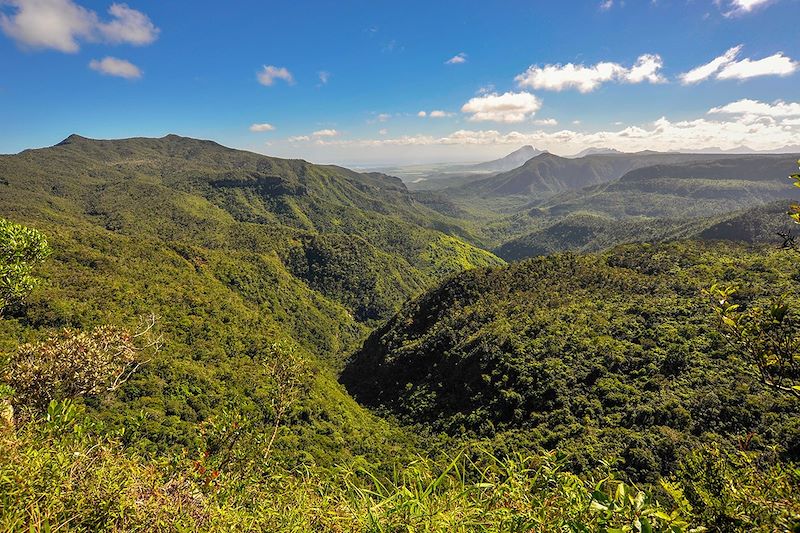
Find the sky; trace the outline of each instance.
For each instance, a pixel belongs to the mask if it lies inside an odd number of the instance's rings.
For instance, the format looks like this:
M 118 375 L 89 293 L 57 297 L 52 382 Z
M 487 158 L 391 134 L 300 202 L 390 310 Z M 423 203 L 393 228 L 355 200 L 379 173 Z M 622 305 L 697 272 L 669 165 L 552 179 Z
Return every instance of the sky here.
M 92 138 L 159 137 L 170 133 L 213 140 L 229 146 L 271 155 L 355 166 L 368 166 L 477 161 L 499 157 L 527 144 L 565 156 L 593 146 L 627 151 L 719 148 L 773 150 L 800 143 L 800 0 L 597 0 L 548 2 L 531 0 L 410 0 L 178 1 L 0 0 L 0 154 L 53 145 L 73 133 Z

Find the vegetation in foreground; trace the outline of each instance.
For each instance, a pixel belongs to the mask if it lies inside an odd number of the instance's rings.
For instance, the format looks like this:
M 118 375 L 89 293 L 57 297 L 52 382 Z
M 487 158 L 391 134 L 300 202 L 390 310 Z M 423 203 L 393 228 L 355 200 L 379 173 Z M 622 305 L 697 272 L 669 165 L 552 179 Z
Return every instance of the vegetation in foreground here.
M 687 531 L 707 523 L 718 530 L 791 528 L 800 509 L 794 495 L 800 485 L 800 471 L 769 454 L 699 448 L 683 460 L 671 476 L 641 489 L 617 479 L 608 467 L 576 475 L 567 470 L 568 461 L 552 452 L 498 457 L 483 448 L 471 447 L 434 459 L 420 456 L 405 463 L 395 463 L 393 472 L 382 472 L 362 459 L 345 465 L 292 467 L 290 458 L 276 459 L 270 454 L 284 415 L 302 395 L 306 370 L 301 361 L 284 347 L 273 347 L 275 358 L 270 369 L 273 432 L 256 433 L 242 418 L 223 416 L 201 426 L 202 444 L 198 451 L 145 456 L 123 445 L 124 429 L 112 429 L 86 413 L 81 400 L 111 396 L 160 348 L 160 338 L 152 339 L 153 321 L 135 334 L 109 326 L 86 332 L 65 331 L 40 343 L 24 345 L 3 365 L 5 422 L 0 438 L 0 526 L 8 530 L 167 530 L 410 531 Z M 27 236 L 10 244 L 25 249 L 15 256 L 22 265 L 29 257 L 42 258 L 48 248 L 40 234 L 7 223 L 7 233 Z M 23 268 L 20 275 L 30 287 L 36 281 Z M 17 291 L 13 299 L 18 302 L 25 295 Z
M 335 381 L 342 354 L 359 345 L 375 309 L 392 309 L 391 298 L 375 307 L 366 296 L 371 287 L 381 286 L 392 297 L 419 271 L 433 277 L 497 260 L 453 237 L 424 228 L 411 248 L 393 241 L 377 210 L 340 235 L 282 225 L 273 236 L 219 214 L 195 194 L 193 213 L 168 210 L 194 220 L 187 235 L 173 233 L 185 223 L 137 211 L 148 203 L 115 204 L 69 176 L 60 176 L 54 189 L 13 193 L 21 209 L 48 229 L 50 245 L 39 232 L 4 220 L 0 229 L 3 287 L 0 303 L 0 413 L 0 529 L 27 530 L 548 531 L 751 531 L 798 530 L 800 474 L 796 465 L 796 350 L 779 339 L 795 338 L 794 266 L 786 252 L 752 253 L 739 246 L 678 243 L 659 247 L 627 246 L 594 257 L 562 256 L 462 274 L 410 303 L 369 341 L 385 342 L 386 362 L 430 360 L 429 373 L 398 390 L 397 405 L 382 407 L 416 426 L 405 428 L 362 409 Z M 256 184 L 279 188 L 278 196 L 297 196 L 276 213 L 293 224 L 325 224 L 332 219 L 315 211 L 323 202 L 358 201 L 364 182 L 333 169 L 302 169 L 297 182 Z M 344 270 L 364 274 L 365 285 L 336 285 L 339 273 L 319 271 L 320 265 L 346 266 L 313 257 L 340 257 L 350 244 L 341 235 L 360 236 L 386 265 L 396 260 L 397 270 Z M 476 383 L 487 402 L 477 410 L 449 402 L 446 381 L 479 370 L 488 365 Z M 576 394 L 530 403 L 543 390 L 519 379 L 540 363 Z M 246 204 L 256 199 L 199 188 L 237 216 L 274 216 L 273 206 Z M 595 357 L 610 357 L 602 387 L 574 387 Z M 561 417 L 569 424 L 548 437 L 515 414 L 519 406 L 545 406 L 534 414 L 546 430 Z M 343 187 L 338 201 L 305 194 L 315 186 L 303 172 Z M 222 187 L 254 192 L 248 176 L 224 177 Z M 709 290 L 717 298 L 716 311 L 699 290 L 703 279 L 723 282 Z M 522 293 L 535 300 L 548 319 L 514 298 Z M 462 321 L 467 335 L 457 340 L 446 323 Z M 570 339 L 586 349 L 587 361 L 569 352 Z M 132 231 L 136 219 L 150 223 L 151 235 Z M 140 194 L 148 185 L 118 183 L 129 194 Z M 574 274 L 553 279 L 545 264 Z M 365 375 L 362 386 L 385 377 L 378 371 Z M 466 372 L 435 376 L 450 364 Z M 542 356 L 539 361 L 521 361 L 523 351 Z M 548 345 L 537 352 L 535 329 Z M 343 381 L 354 386 L 352 362 Z M 700 433 L 704 421 L 722 424 Z M 10 180 L 37 188 L 40 181 Z M 71 158 L 94 146 L 61 154 Z M 769 303 L 783 294 L 785 305 Z M 593 319 L 599 331 L 585 329 Z

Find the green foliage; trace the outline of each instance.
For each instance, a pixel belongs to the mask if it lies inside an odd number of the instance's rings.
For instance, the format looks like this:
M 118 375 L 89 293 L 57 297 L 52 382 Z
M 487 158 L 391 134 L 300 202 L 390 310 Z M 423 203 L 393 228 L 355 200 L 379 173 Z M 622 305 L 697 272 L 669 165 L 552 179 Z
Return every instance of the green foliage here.
M 796 497 L 800 489 L 800 469 L 796 465 L 780 463 L 773 454 L 757 454 L 745 451 L 727 452 L 714 447 L 695 451 L 683 459 L 671 482 L 664 482 L 664 486 L 676 501 L 684 500 L 683 509 L 689 509 L 699 523 L 713 525 L 714 531 L 798 531 L 800 527 L 800 498 Z
M 721 287 L 714 285 L 708 291 L 714 302 L 714 308 L 725 336 L 738 352 L 757 370 L 760 380 L 765 384 L 777 390 L 795 395 L 800 398 L 800 330 L 797 318 L 798 311 L 795 303 L 783 298 L 775 300 L 765 307 L 755 306 L 743 311 L 740 305 L 732 302 L 736 292 L 733 287 Z
M 33 270 L 51 253 L 44 235 L 37 231 L 0 218 L 0 318 L 10 305 L 21 302 L 40 281 L 32 275 Z
M 363 532 L 416 531 L 438 532 L 589 531 L 669 532 L 698 531 L 770 531 L 778 528 L 791 530 L 799 509 L 795 494 L 800 485 L 799 473 L 778 463 L 758 467 L 754 454 L 722 454 L 714 449 L 700 449 L 683 460 L 675 476 L 653 492 L 620 481 L 605 468 L 583 477 L 566 471 L 564 459 L 553 453 L 497 457 L 479 448 L 468 448 L 437 460 L 419 456 L 385 475 L 357 462 L 328 470 L 313 468 L 295 470 L 273 467 L 243 481 L 231 463 L 210 470 L 204 463 L 178 456 L 153 461 L 123 450 L 117 436 L 90 420 L 73 402 L 53 402 L 41 419 L 27 423 L 12 433 L 0 433 L 0 529 L 9 530 L 141 531 L 232 531 L 237 530 Z
M 750 251 L 740 246 L 676 243 L 667 245 L 618 247 L 604 254 L 589 256 L 559 255 L 516 263 L 497 269 L 469 270 L 406 305 L 396 317 L 374 332 L 348 364 L 340 379 L 357 399 L 401 420 L 453 435 L 481 437 L 499 451 L 558 448 L 570 454 L 575 468 L 589 469 L 607 459 L 634 479 L 652 481 L 674 469 L 683 454 L 704 442 L 727 442 L 730 447 L 750 432 L 755 434 L 752 445 L 760 450 L 774 444 L 781 456 L 796 461 L 800 456 L 800 434 L 796 422 L 797 400 L 764 388 L 716 331 L 715 319 L 701 291 L 708 279 L 749 282 L 745 299 L 759 304 L 791 287 L 798 269 L 786 267 L 788 250 Z
M 795 223 L 800 223 L 800 206 L 794 202 L 790 207 L 789 215 L 793 219 Z M 794 186 L 800 188 L 800 173 L 796 173 L 789 176 L 791 180 L 792 178 Z M 798 165 L 800 165 L 800 160 L 798 160 Z
M 729 245 L 626 246 L 593 257 L 558 256 L 509 266 L 479 247 L 485 235 L 521 230 L 536 216 L 578 204 L 569 196 L 487 229 L 476 225 L 495 216 L 485 211 L 465 211 L 445 197 L 421 199 L 390 176 L 265 157 L 179 137 L 99 142 L 72 136 L 58 146 L 0 158 L 0 170 L 7 184 L 0 199 L 1 213 L 42 229 L 58 244 L 51 260 L 40 267 L 49 282 L 0 321 L 0 352 L 9 358 L 0 392 L 0 529 L 187 531 L 681 531 L 723 523 L 760 528 L 772 522 L 790 527 L 796 511 L 797 475 L 793 463 L 800 453 L 796 399 L 760 386 L 713 328 L 713 318 L 697 289 L 713 278 L 730 285 L 751 282 L 741 296 L 750 308 L 762 306 L 800 276 L 778 251 L 766 253 Z M 682 197 L 701 195 L 708 206 L 720 201 L 707 191 L 728 191 L 737 202 L 740 182 L 697 174 L 688 179 L 645 176 L 602 190 L 588 211 L 627 216 L 614 201 L 643 195 L 653 185 Z M 137 316 L 157 315 L 164 346 L 156 352 L 132 330 Z M 361 408 L 336 380 L 347 357 L 361 347 L 341 378 L 364 402 L 415 426 L 405 427 Z M 408 300 L 445 278 L 444 284 L 409 303 L 363 344 L 370 327 L 393 315 Z M 758 202 L 775 191 L 770 184 L 759 184 Z M 27 264 L 41 262 L 47 247 L 41 245 Z M 31 414 L 13 419 L 12 403 Z M 728 456 L 735 443 L 752 453 Z M 611 245 L 620 235 L 607 220 Z M 655 210 L 668 206 L 667 195 L 654 202 Z
M 209 471 L 197 462 L 180 459 L 154 462 L 123 453 L 116 438 L 104 435 L 101 427 L 87 423 L 84 415 L 70 402 L 52 402 L 44 419 L 28 423 L 14 434 L 0 435 L 0 528 L 8 531 L 28 527 L 37 530 L 65 528 L 83 531 L 107 530 L 230 531 L 240 528 L 279 531 L 465 531 L 595 530 L 646 531 L 684 531 L 687 523 L 676 508 L 663 508 L 647 494 L 607 475 L 595 480 L 579 478 L 562 469 L 563 463 L 552 454 L 499 459 L 480 451 L 459 453 L 440 464 L 421 457 L 387 477 L 360 466 L 343 467 L 330 471 L 302 471 L 274 470 L 243 485 L 228 469 Z

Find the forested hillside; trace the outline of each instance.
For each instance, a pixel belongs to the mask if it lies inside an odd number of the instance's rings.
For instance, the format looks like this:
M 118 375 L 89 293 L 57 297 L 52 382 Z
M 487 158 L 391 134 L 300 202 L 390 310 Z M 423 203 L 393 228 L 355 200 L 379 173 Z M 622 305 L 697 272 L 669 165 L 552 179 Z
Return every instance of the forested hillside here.
M 476 211 L 449 196 L 411 194 L 398 178 L 231 150 L 215 143 L 174 136 L 103 141 L 71 136 L 59 145 L 0 158 L 0 529 L 64 530 L 515 531 L 688 531 L 701 526 L 719 530 L 791 528 L 800 512 L 798 397 L 769 386 L 721 328 L 713 297 L 703 292 L 716 282 L 740 286 L 734 301 L 754 310 L 785 293 L 794 325 L 795 252 L 766 244 L 784 204 L 722 214 L 723 206 L 755 206 L 786 191 L 784 187 L 731 170 L 644 173 L 599 186 L 605 191 L 631 190 L 656 206 L 668 204 L 658 195 L 709 200 L 720 215 L 662 219 L 594 209 L 549 216 L 543 203 L 510 215 Z M 756 245 L 693 242 L 617 245 L 644 237 L 655 242 L 681 238 L 745 240 Z M 568 251 L 606 250 L 592 255 L 563 253 L 508 265 L 488 248 L 509 259 Z M 725 199 L 696 193 L 711 182 L 734 191 Z M 741 199 L 739 185 L 758 183 Z
M 544 153 L 532 158 L 517 168 L 468 184 L 446 190 L 454 196 L 467 198 L 482 197 L 529 196 L 543 198 L 557 193 L 605 183 L 616 180 L 630 173 L 629 181 L 654 176 L 723 178 L 726 170 L 739 169 L 731 179 L 756 179 L 777 177 L 770 166 L 781 165 L 784 171 L 791 171 L 794 158 L 781 155 L 769 155 L 747 156 L 737 155 L 662 153 L 645 151 L 631 154 L 614 153 L 592 154 L 572 159 Z
M 637 242 L 651 243 L 681 239 L 718 240 L 740 241 L 752 244 L 782 244 L 780 235 L 791 231 L 791 224 L 786 215 L 789 198 L 758 206 L 710 216 L 665 218 L 638 216 L 615 218 L 608 215 L 579 212 L 561 217 L 543 217 L 531 222 L 542 227 L 520 237 L 509 240 L 493 251 L 507 261 L 517 260 L 564 251 L 589 252 L 610 248 L 616 245 Z
M 578 467 L 587 468 L 608 459 L 634 479 L 652 481 L 675 470 L 679 459 L 702 443 L 725 442 L 731 447 L 751 434 L 750 449 L 770 450 L 791 461 L 800 460 L 800 436 L 797 415 L 798 399 L 766 389 L 714 328 L 714 312 L 703 289 L 714 280 L 748 288 L 736 302 L 751 306 L 791 290 L 796 271 L 785 268 L 791 252 L 748 249 L 742 246 L 675 243 L 661 246 L 630 245 L 599 255 L 560 255 L 522 262 L 497 269 L 479 269 L 460 275 L 412 302 L 383 327 L 376 330 L 349 363 L 341 378 L 357 400 L 410 423 L 425 423 L 453 435 L 467 434 L 488 438 L 500 449 L 523 446 L 570 451 Z

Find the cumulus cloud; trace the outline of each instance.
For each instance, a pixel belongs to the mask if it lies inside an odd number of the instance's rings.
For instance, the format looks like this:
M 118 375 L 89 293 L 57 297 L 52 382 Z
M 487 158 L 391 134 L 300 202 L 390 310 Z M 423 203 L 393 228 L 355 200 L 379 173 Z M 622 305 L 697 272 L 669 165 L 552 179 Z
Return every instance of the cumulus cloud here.
M 533 123 L 534 124 L 538 126 L 554 126 L 558 125 L 558 121 L 556 119 L 552 118 L 547 118 L 549 119 L 544 119 L 534 120 Z
M 445 64 L 462 64 L 467 62 L 467 54 L 463 52 L 461 52 L 446 61 L 445 60 Z
M 286 139 L 290 142 L 305 142 L 310 141 L 310 137 L 305 135 L 300 135 L 302 136 L 292 136 Z
M 388 130 L 384 128 L 382 129 L 381 129 L 377 132 L 381 135 L 386 135 L 388 134 Z
M 88 65 L 91 69 L 101 73 L 101 74 L 129 79 L 136 79 L 141 78 L 142 72 L 137 66 L 126 60 L 108 56 L 100 60 L 92 59 Z
M 328 146 L 367 147 L 404 146 L 492 146 L 529 144 L 557 153 L 573 153 L 588 147 L 605 147 L 629 152 L 648 149 L 667 151 L 717 147 L 729 149 L 745 145 L 758 150 L 771 150 L 795 144 L 800 133 L 800 119 L 788 113 L 797 113 L 800 103 L 775 102 L 770 104 L 754 101 L 740 101 L 709 110 L 709 114 L 719 116 L 714 119 L 703 117 L 690 120 L 673 121 L 665 117 L 640 125 L 623 126 L 617 129 L 592 132 L 582 132 L 566 129 L 557 131 L 501 132 L 494 130 L 458 130 L 444 136 L 414 135 L 390 138 L 351 140 L 326 139 L 321 143 Z M 782 121 L 770 118 L 769 113 L 776 117 L 793 117 Z M 753 110 L 764 114 L 760 117 L 752 115 Z
M 743 45 L 738 45 L 728 50 L 722 55 L 705 64 L 680 75 L 681 82 L 685 85 L 696 83 L 713 77 L 720 80 L 731 79 L 743 80 L 761 76 L 787 76 L 798 70 L 800 64 L 780 52 L 759 60 L 753 60 L 749 58 L 737 60 Z
M 627 68 L 617 63 L 609 62 L 600 62 L 591 66 L 568 64 L 549 64 L 544 66 L 532 65 L 523 73 L 514 78 L 521 87 L 559 91 L 573 88 L 583 93 L 591 92 L 604 83 L 614 81 L 621 83 L 660 83 L 665 81 L 659 72 L 663 66 L 663 62 L 660 56 L 655 54 L 644 54 L 639 57 L 633 66 Z
M 772 103 L 767 103 L 750 99 L 742 99 L 723 106 L 711 108 L 708 112 L 710 114 L 753 115 L 759 116 L 780 117 L 800 117 L 800 102 L 786 102 L 778 100 Z
M 503 94 L 493 93 L 475 97 L 463 105 L 461 109 L 463 113 L 470 114 L 469 121 L 492 121 L 506 123 L 516 123 L 521 122 L 533 116 L 540 109 L 542 104 L 541 100 L 531 93 L 525 92 L 514 93 L 507 92 Z
M 133 9 L 122 3 L 112 4 L 108 10 L 111 19 L 102 21 L 96 12 L 81 6 L 70 0 L 6 0 L 2 2 L 10 5 L 17 10 L 12 14 L 0 13 L 0 29 L 21 46 L 30 48 L 53 49 L 73 54 L 79 50 L 81 41 L 102 42 L 121 44 L 146 45 L 156 40 L 160 31 L 145 14 Z
M 284 67 L 278 67 L 271 65 L 264 65 L 261 71 L 257 73 L 257 78 L 260 84 L 267 86 L 272 86 L 276 80 L 282 80 L 289 84 L 293 84 L 294 80 L 293 75 Z
M 136 45 L 143 45 L 151 43 L 156 39 L 160 30 L 154 25 L 146 15 L 123 4 L 112 4 L 108 11 L 112 18 L 109 22 L 101 22 L 97 27 L 106 40 L 111 43 L 128 43 Z
M 425 111 L 419 111 L 417 114 L 417 116 L 423 118 L 427 116 L 427 112 Z
M 377 120 L 380 122 L 384 122 L 388 121 L 391 117 L 391 114 L 385 113 L 381 113 L 377 115 Z
M 327 84 L 329 80 L 331 75 L 329 72 L 325 71 L 321 71 L 317 73 L 321 84 L 323 85 Z
M 340 134 L 339 133 L 338 131 L 334 129 L 321 129 L 323 130 L 318 130 L 313 132 L 312 135 L 315 137 L 334 137 Z
M 602 0 L 600 4 L 600 10 L 605 11 L 606 11 L 612 8 L 614 4 L 614 0 Z
M 254 123 L 248 128 L 252 132 L 261 132 L 274 131 L 275 127 L 271 124 L 267 123 Z

